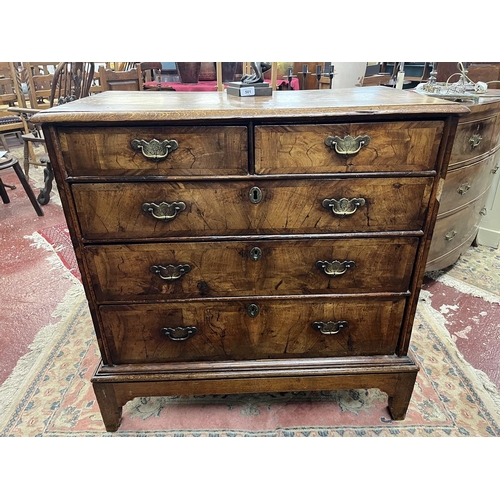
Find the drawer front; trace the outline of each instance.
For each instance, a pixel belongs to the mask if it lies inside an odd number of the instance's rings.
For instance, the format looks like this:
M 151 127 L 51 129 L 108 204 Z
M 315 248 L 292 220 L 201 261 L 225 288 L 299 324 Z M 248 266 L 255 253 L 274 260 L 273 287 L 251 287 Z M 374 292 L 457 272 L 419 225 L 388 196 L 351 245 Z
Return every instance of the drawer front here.
M 64 163 L 69 176 L 129 176 L 148 175 L 167 176 L 232 175 L 248 173 L 248 139 L 247 128 L 242 126 L 225 126 L 203 127 L 199 126 L 179 127 L 130 127 L 60 128 L 59 135 Z
M 486 193 L 463 209 L 452 214 L 437 221 L 435 227 L 428 258 L 428 263 L 432 263 L 434 260 L 454 251 L 456 248 L 461 246 L 465 241 L 470 240 L 471 236 L 477 233 L 479 223 L 482 216 L 480 213 L 486 203 L 487 193 Z
M 440 215 L 463 207 L 482 194 L 488 189 L 492 182 L 496 165 L 500 158 L 500 152 L 471 165 L 448 172 L 440 203 Z
M 467 162 L 485 155 L 498 147 L 498 143 L 500 132 L 500 119 L 496 116 L 491 116 L 487 118 L 476 118 L 472 115 L 460 120 L 453 145 L 449 163 L 449 169 L 456 168 Z
M 410 178 L 368 179 L 352 179 L 313 181 L 261 181 L 256 184 L 248 182 L 173 183 L 126 183 L 72 184 L 72 191 L 77 210 L 80 214 L 80 223 L 83 236 L 88 239 L 113 239 L 122 240 L 140 238 L 211 236 L 216 235 L 324 233 L 405 230 L 420 230 L 424 221 L 433 179 L 426 177 Z
M 408 290 L 418 242 L 418 238 L 355 238 L 347 240 L 331 240 L 321 239 L 310 241 L 299 240 L 238 242 L 215 242 L 109 245 L 85 246 L 84 253 L 98 301 L 154 301 L 166 299 L 258 295 L 382 292 L 404 292 Z
M 256 126 L 255 131 L 255 173 L 260 174 L 287 173 L 326 173 L 347 172 L 414 171 L 433 170 L 443 130 L 443 122 L 399 122 L 395 123 L 368 123 L 324 125 Z
M 246 300 L 156 304 L 125 306 L 100 306 L 100 312 L 107 344 L 110 349 L 113 364 L 125 363 L 283 358 L 394 354 L 401 325 L 405 300 L 316 299 L 312 300 L 267 300 L 256 298 L 254 302 Z

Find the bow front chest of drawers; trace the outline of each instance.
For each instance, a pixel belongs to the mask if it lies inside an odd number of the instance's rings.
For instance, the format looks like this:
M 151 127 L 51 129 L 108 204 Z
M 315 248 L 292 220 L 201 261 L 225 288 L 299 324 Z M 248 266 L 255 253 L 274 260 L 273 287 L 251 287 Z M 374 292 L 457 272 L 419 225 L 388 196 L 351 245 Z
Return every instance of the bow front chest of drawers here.
M 39 113 L 82 277 L 102 358 L 91 380 L 107 431 L 118 429 L 123 405 L 134 397 L 177 395 L 326 390 L 376 387 L 388 394 L 388 407 L 394 419 L 404 419 L 419 366 L 407 355 L 415 311 L 438 207 L 439 194 L 459 116 L 469 110 L 460 105 L 383 87 L 320 91 L 276 92 L 270 97 L 231 97 L 222 92 L 205 93 L 141 92 L 106 92 Z

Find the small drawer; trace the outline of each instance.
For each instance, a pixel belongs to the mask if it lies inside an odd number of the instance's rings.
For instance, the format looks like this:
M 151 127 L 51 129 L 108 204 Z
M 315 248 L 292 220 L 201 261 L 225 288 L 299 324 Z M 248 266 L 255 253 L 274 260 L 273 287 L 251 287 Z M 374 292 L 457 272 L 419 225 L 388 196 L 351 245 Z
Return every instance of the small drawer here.
M 279 125 L 257 126 L 255 130 L 255 173 L 260 174 L 300 173 L 305 174 L 414 171 L 434 170 L 443 128 L 443 122 L 416 122 L 377 123 L 359 123 L 315 125 Z
M 167 304 L 153 304 L 113 306 L 101 306 L 99 310 L 104 330 L 105 340 L 111 353 L 111 361 L 116 364 L 154 362 L 218 360 L 235 360 L 370 355 L 389 355 L 395 352 L 405 305 L 405 299 L 316 299 L 266 300 L 257 297 L 253 300 L 196 301 L 191 303 L 173 301 Z
M 471 114 L 461 119 L 457 128 L 455 139 L 453 145 L 449 163 L 449 170 L 459 167 L 466 163 L 479 159 L 488 154 L 493 150 L 497 149 L 499 145 L 498 139 L 500 134 L 500 118 L 496 115 L 485 118 L 476 114 Z
M 492 183 L 496 165 L 500 159 L 500 152 L 480 161 L 467 166 L 449 171 L 446 180 L 440 202 L 440 216 L 459 209 L 478 197 L 486 191 Z
M 65 168 L 69 177 L 88 176 L 163 176 L 243 175 L 248 173 L 248 139 L 247 128 L 243 126 L 218 126 L 210 127 L 196 126 L 182 127 L 164 126 L 162 127 L 102 127 L 84 128 L 76 127 L 60 128 L 59 135 Z
M 97 300 L 101 302 L 114 301 L 118 302 L 159 301 L 169 299 L 256 295 L 261 295 L 382 292 L 406 292 L 409 287 L 413 265 L 418 244 L 418 238 L 354 238 L 350 239 L 285 240 L 275 241 L 257 240 L 250 242 L 213 242 L 111 245 L 90 245 L 85 247 L 83 253 L 91 275 Z
M 401 231 L 422 229 L 433 181 L 431 177 L 351 179 L 317 181 L 313 180 L 254 181 L 222 182 L 123 183 L 75 184 L 71 186 L 76 208 L 80 215 L 80 224 L 83 237 L 89 240 L 117 240 L 185 237 L 226 236 L 270 234 L 275 235 L 298 234 L 324 234 L 345 232 Z

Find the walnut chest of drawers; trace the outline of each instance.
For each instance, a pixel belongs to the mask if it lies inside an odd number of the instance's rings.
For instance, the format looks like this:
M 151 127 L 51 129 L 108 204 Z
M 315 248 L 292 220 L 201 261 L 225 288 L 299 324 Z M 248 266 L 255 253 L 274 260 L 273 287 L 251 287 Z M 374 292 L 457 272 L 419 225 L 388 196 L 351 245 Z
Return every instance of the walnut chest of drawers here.
M 134 397 L 175 395 L 327 390 L 376 387 L 389 394 L 388 406 L 394 419 L 404 419 L 419 366 L 408 354 L 411 330 L 438 205 L 438 198 L 459 116 L 469 110 L 460 105 L 386 88 L 360 88 L 332 91 L 275 92 L 271 97 L 231 97 L 222 92 L 204 93 L 142 92 L 107 92 L 39 113 L 82 277 L 102 357 L 92 382 L 107 431 L 118 429 L 123 405 Z
M 500 159 L 500 90 L 490 90 L 487 97 L 480 98 L 475 102 L 465 102 L 471 113 L 460 118 L 449 162 L 448 171 L 444 185 L 436 225 L 428 258 L 427 271 L 440 269 L 454 264 L 463 252 L 467 250 L 476 237 L 482 217 L 485 213 L 486 202 Z

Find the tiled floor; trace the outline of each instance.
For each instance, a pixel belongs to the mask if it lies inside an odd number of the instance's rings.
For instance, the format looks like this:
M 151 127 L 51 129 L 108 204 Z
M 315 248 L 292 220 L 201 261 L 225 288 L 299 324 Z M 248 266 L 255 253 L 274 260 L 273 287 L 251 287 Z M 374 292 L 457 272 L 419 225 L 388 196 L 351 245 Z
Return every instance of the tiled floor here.
M 17 185 L 15 191 L 7 190 L 12 203 L 6 204 L 0 203 L 0 302 L 2 309 L 0 324 L 0 384 L 8 377 L 20 357 L 27 352 L 34 337 L 46 325 L 58 320 L 50 315 L 72 285 L 60 269 L 52 269 L 47 259 L 49 251 L 32 246 L 33 241 L 25 237 L 37 231 L 63 222 L 64 218 L 61 207 L 52 202 L 43 207 L 45 215 L 41 217 L 37 216 L 13 171 L 4 171 L 0 173 L 4 183 Z M 500 389 L 500 305 L 493 301 L 462 292 L 444 282 L 426 279 L 424 289 L 429 295 L 433 307 L 441 316 L 462 354 L 473 366 L 485 372 Z M 500 286 L 496 295 L 500 295 Z M 500 250 L 497 254 L 500 260 Z

